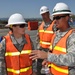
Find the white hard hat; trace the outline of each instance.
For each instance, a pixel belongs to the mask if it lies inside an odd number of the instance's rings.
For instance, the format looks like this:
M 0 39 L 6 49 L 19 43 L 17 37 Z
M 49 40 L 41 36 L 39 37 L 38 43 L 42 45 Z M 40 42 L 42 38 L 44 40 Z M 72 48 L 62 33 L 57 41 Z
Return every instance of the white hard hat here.
M 8 24 L 5 26 L 8 27 L 11 25 L 16 24 L 27 24 L 24 19 L 22 15 L 18 13 L 14 13 L 16 14 L 11 15 L 8 20 Z
M 43 5 L 40 9 L 40 14 L 42 14 L 48 12 L 49 12 L 49 11 L 48 7 L 44 6 Z
M 68 5 L 65 4 L 65 3 L 59 2 L 61 3 L 57 3 L 53 9 L 53 14 L 51 15 L 63 14 L 73 14 L 70 10 L 68 6 Z

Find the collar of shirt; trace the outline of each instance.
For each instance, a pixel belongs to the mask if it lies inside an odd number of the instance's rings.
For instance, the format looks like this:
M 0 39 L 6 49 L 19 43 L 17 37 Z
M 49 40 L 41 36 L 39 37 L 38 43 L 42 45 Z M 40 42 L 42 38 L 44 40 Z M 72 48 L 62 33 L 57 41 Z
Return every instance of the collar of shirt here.
M 17 44 L 17 40 L 15 38 L 13 34 L 12 33 L 11 37 L 13 44 Z M 21 44 L 26 44 L 27 42 L 24 36 L 22 36 L 22 40 L 23 39 Z
M 62 32 L 59 31 L 59 29 L 56 33 L 57 38 L 58 37 L 62 37 L 71 29 L 73 28 L 68 28 L 66 31 Z
M 44 21 L 44 28 L 45 28 L 49 27 L 52 22 L 51 20 L 50 22 L 46 22 L 46 24 Z

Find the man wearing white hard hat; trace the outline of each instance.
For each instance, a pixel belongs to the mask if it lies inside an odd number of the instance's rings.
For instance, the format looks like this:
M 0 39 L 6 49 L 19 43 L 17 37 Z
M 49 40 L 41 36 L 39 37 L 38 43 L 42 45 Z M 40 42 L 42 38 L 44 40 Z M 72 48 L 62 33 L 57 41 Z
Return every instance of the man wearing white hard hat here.
M 40 15 L 41 15 L 43 20 L 38 29 L 38 34 L 37 32 L 38 37 L 37 37 L 39 41 L 38 40 L 38 44 L 37 49 L 39 49 L 47 52 L 49 49 L 50 44 L 51 40 L 52 37 L 54 33 L 53 28 L 54 28 L 54 24 L 55 22 L 50 19 L 50 15 L 49 10 L 47 6 L 42 6 L 40 9 Z M 44 75 L 40 73 L 41 67 L 42 69 L 42 64 L 41 64 L 43 60 L 39 59 L 38 58 L 37 65 L 38 75 Z
M 34 53 L 34 56 L 30 57 L 34 60 L 35 59 L 41 58 L 39 59 L 43 59 L 47 60 L 45 62 L 49 61 L 50 63 L 51 61 L 51 71 L 52 75 L 75 75 L 75 30 L 71 28 L 68 22 L 69 18 L 70 20 L 70 15 L 72 15 L 72 13 L 70 9 L 67 4 L 60 2 L 61 3 L 57 3 L 54 8 L 53 10 L 53 14 L 52 15 L 54 16 L 53 19 L 56 20 L 56 26 L 59 30 L 56 32 L 57 33 L 53 35 L 51 42 L 50 51 L 52 51 L 52 53 L 48 52 L 44 52 L 39 50 L 31 51 L 33 52 L 29 55 L 33 55 Z M 43 63 L 44 65 L 44 62 Z
M 29 57 L 29 53 L 30 53 L 33 47 L 32 44 L 30 37 L 28 34 L 25 34 L 25 27 L 27 23 L 25 21 L 22 15 L 18 13 L 14 13 L 16 14 L 12 14 L 9 18 L 8 20 L 8 24 L 6 26 L 11 28 L 12 29 L 12 33 L 13 34 L 4 36 L 4 38 L 1 43 L 0 48 L 0 75 L 31 75 L 35 72 L 32 72 L 32 61 Z

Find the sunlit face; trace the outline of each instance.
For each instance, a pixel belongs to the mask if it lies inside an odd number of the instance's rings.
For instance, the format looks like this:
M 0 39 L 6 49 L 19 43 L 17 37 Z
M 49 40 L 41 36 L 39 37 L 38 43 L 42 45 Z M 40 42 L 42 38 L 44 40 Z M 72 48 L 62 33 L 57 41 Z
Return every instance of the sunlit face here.
M 25 34 L 25 24 L 19 24 L 17 25 L 13 25 L 13 31 L 14 33 L 22 35 Z
M 67 20 L 67 18 L 66 20 L 67 15 L 62 14 L 60 15 L 56 15 L 52 18 L 55 20 L 56 20 L 56 27 L 60 29 L 61 27 L 62 29 L 65 24 Z

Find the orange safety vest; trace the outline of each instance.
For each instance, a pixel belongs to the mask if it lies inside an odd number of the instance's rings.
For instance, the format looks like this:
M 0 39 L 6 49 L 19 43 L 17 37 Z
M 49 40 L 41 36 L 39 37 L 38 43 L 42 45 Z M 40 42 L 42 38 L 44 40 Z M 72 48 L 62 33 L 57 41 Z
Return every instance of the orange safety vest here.
M 30 39 L 28 35 L 26 33 L 25 35 L 25 39 L 26 37 L 27 44 L 25 44 L 21 52 L 19 51 L 18 50 L 13 44 L 11 40 L 10 36 L 5 36 L 6 42 L 6 48 L 5 57 L 7 70 L 7 74 L 10 75 L 31 75 L 32 73 L 32 61 L 33 60 L 29 59 L 29 53 L 30 53 L 32 49 Z
M 53 54 L 59 54 L 57 55 L 62 54 L 66 54 L 67 53 L 66 50 L 66 45 L 67 39 L 69 36 L 73 31 L 72 29 L 68 31 L 59 41 L 53 49 L 52 48 L 52 46 L 54 39 L 56 35 L 54 34 L 51 42 L 50 51 L 51 49 Z M 68 70 L 68 66 L 59 66 L 53 63 L 51 63 L 51 71 L 53 75 L 68 75 L 69 74 Z
M 53 32 L 52 28 L 55 22 L 53 21 L 50 25 L 46 30 L 43 29 L 44 23 L 43 21 L 39 28 L 39 32 L 40 42 L 40 46 L 44 48 L 48 48 L 50 45 L 51 39 L 54 33 Z

